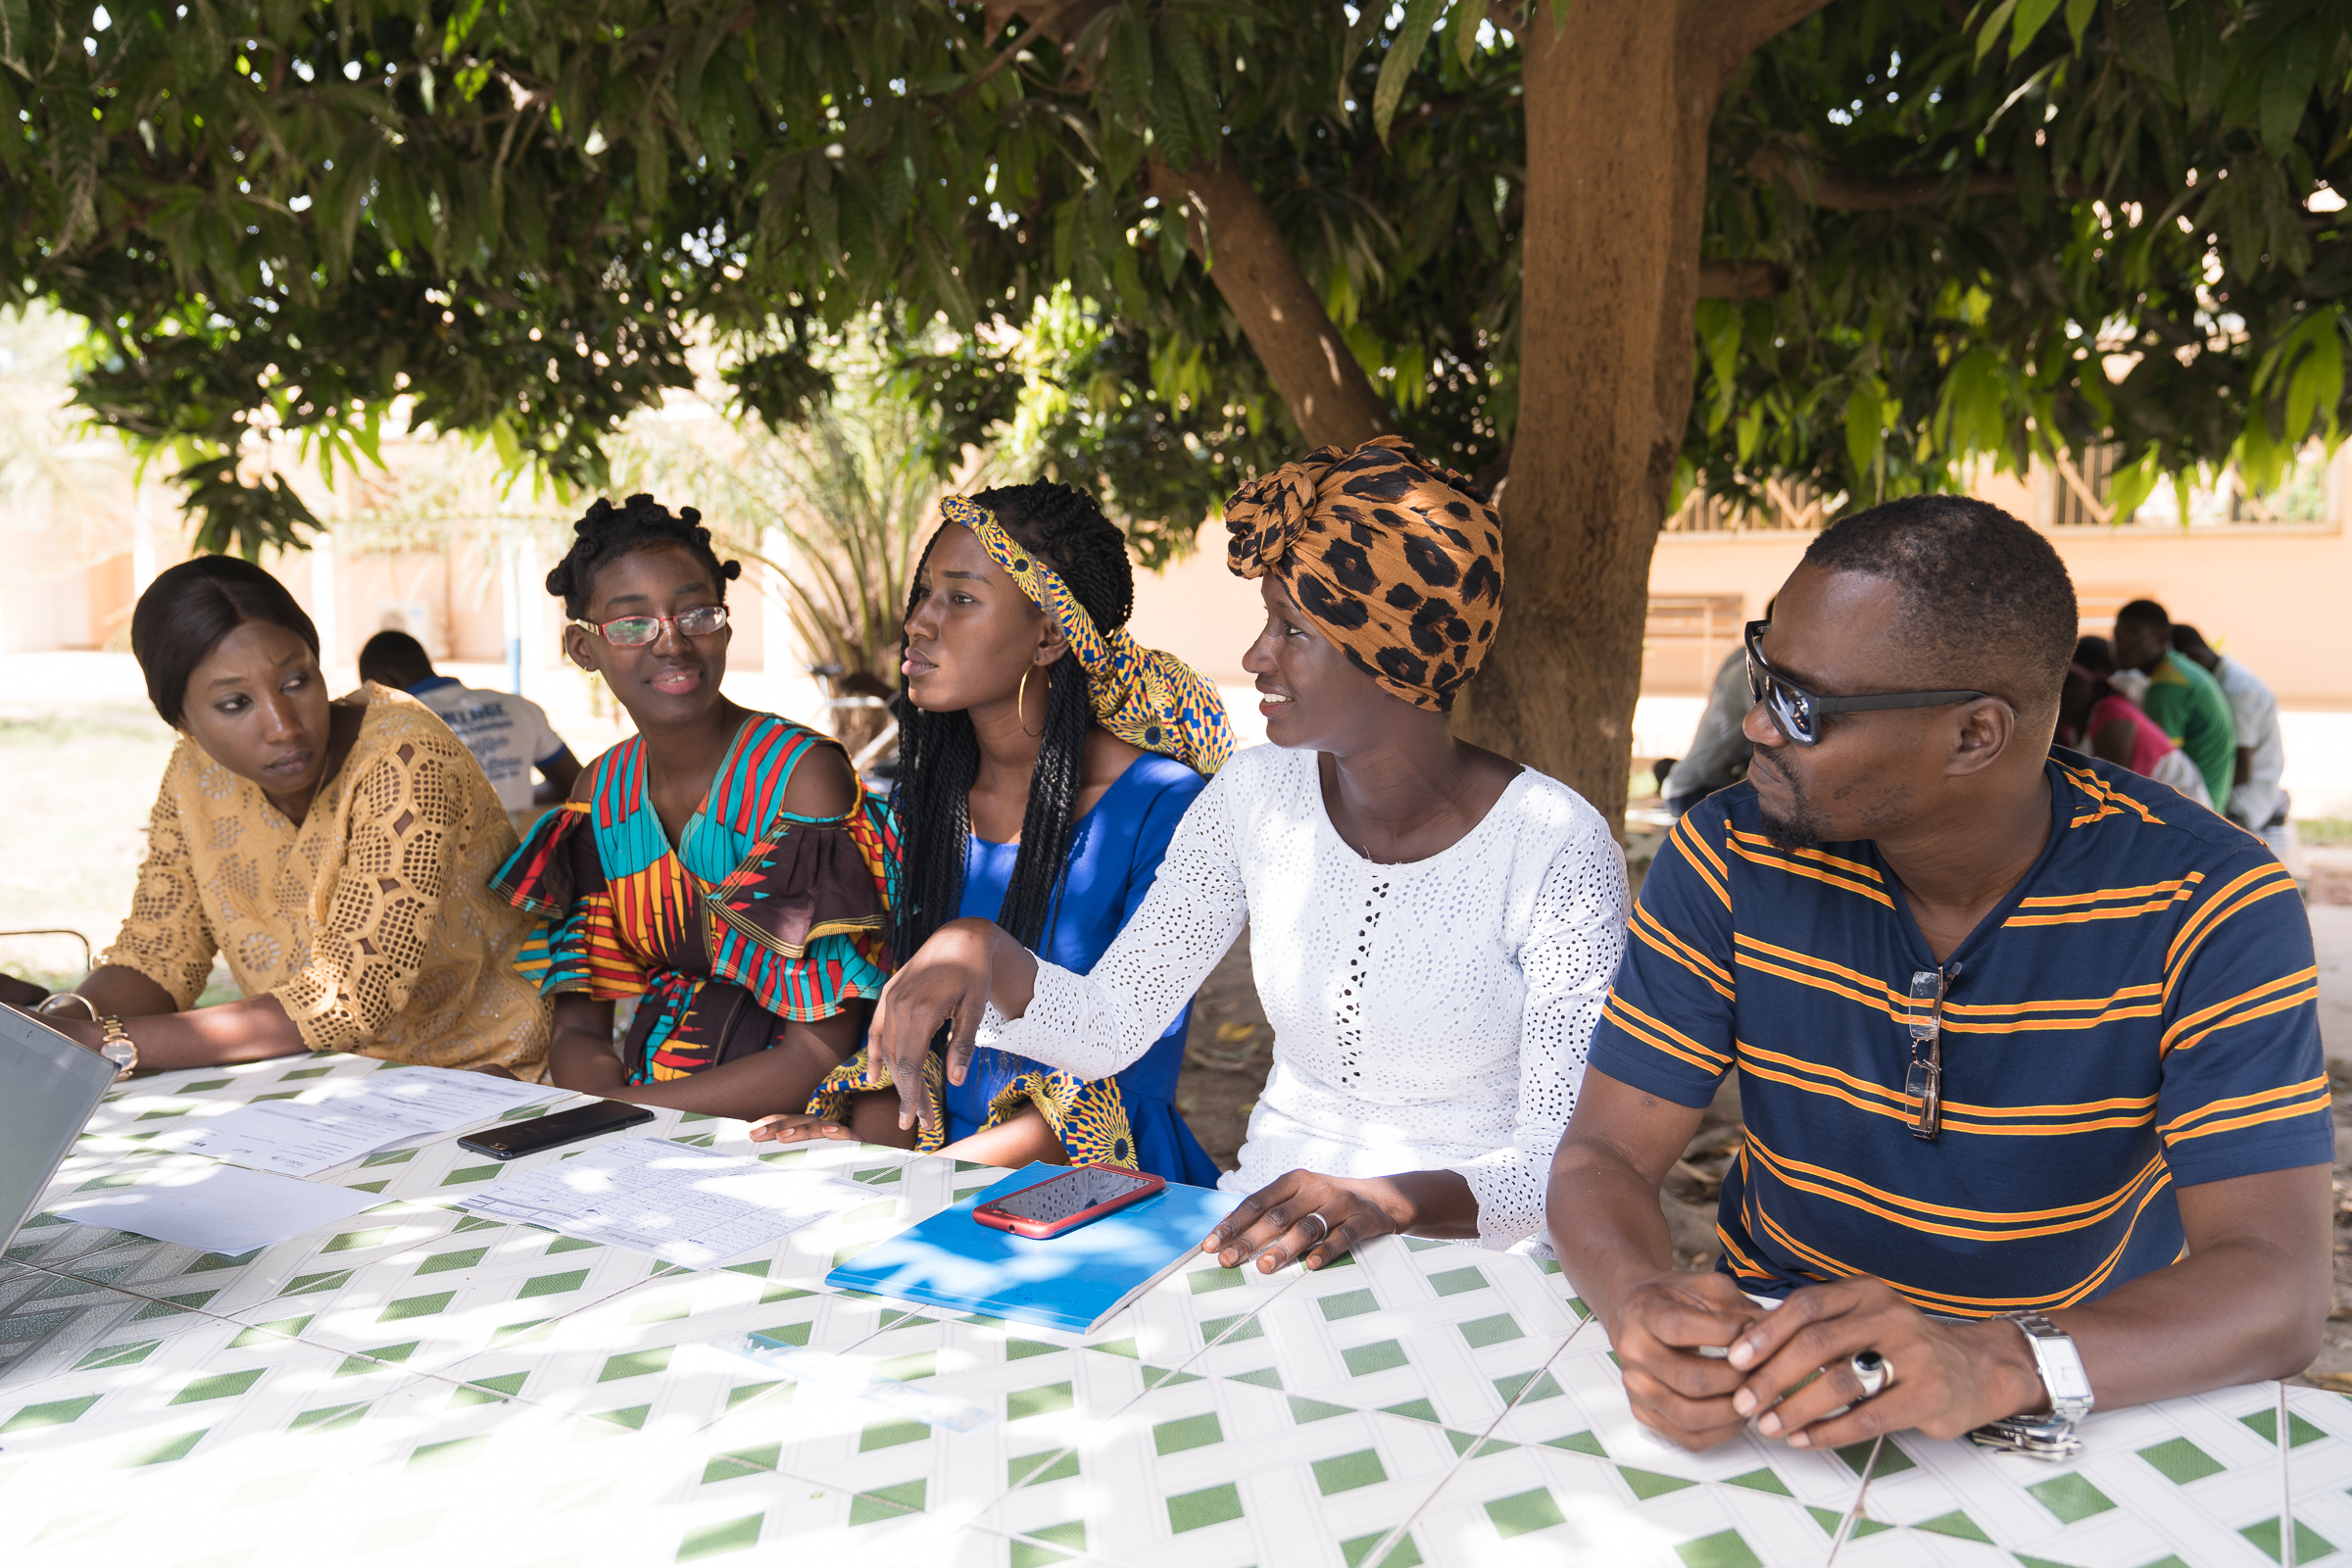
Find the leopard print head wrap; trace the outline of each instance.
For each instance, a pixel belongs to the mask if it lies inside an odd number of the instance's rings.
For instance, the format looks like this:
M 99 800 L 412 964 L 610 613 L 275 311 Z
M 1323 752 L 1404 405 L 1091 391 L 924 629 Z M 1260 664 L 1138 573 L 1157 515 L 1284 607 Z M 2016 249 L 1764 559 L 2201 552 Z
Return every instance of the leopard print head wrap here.
M 1448 711 L 1458 689 L 1474 675 L 1494 636 L 1502 605 L 1502 558 L 1499 515 L 1467 479 L 1428 461 L 1400 436 L 1382 436 L 1349 452 L 1330 445 L 1240 488 L 1225 509 L 1230 568 L 1244 579 L 1278 574 L 1298 604 L 1349 658 L 1389 693 L 1427 710 Z

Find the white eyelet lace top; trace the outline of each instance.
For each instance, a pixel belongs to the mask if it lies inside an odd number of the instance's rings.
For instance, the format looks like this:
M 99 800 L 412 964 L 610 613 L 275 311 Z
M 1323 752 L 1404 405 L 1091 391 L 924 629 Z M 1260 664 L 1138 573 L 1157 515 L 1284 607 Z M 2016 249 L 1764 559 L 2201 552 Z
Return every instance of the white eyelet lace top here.
M 1250 922 L 1256 988 L 1275 1033 L 1271 1072 L 1226 1190 L 1252 1192 L 1293 1168 L 1353 1178 L 1443 1168 L 1460 1171 L 1476 1196 L 1483 1246 L 1541 1245 L 1548 1162 L 1574 1106 L 1591 1038 L 1623 949 L 1629 901 L 1623 855 L 1598 812 L 1561 782 L 1523 769 L 1476 828 L 1447 850 L 1418 862 L 1379 865 L 1360 857 L 1336 833 L 1323 804 L 1315 753 L 1260 746 L 1236 754 L 1186 812 L 1144 904 L 1087 976 L 1041 961 L 1032 1003 L 1019 1020 L 988 1012 L 979 1041 L 1091 1078 L 1109 1076 L 1142 1056 Z

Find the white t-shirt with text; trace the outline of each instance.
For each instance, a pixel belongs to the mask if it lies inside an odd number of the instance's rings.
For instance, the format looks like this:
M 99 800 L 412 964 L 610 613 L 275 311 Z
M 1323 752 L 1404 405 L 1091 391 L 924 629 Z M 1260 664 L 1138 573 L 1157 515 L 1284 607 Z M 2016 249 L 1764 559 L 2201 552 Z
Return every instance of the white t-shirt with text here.
M 510 813 L 532 807 L 534 767 L 565 751 L 565 743 L 553 731 L 543 708 L 514 693 L 466 688 L 453 677 L 438 676 L 410 689 L 410 695 L 439 715 L 475 757 Z

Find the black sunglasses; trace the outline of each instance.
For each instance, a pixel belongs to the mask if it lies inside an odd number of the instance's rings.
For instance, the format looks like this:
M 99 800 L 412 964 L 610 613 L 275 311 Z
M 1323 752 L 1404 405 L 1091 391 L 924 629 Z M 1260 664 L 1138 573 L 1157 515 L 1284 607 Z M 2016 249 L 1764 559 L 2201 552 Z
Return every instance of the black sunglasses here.
M 1766 706 L 1777 727 L 1789 741 L 1804 748 L 1819 744 L 1821 719 L 1833 713 L 1942 706 L 1991 696 L 1982 691 L 1960 690 L 1875 694 L 1841 697 L 1823 696 L 1809 691 L 1773 669 L 1760 651 L 1759 640 L 1771 622 L 1756 619 L 1745 624 L 1744 643 L 1747 675 L 1752 701 Z

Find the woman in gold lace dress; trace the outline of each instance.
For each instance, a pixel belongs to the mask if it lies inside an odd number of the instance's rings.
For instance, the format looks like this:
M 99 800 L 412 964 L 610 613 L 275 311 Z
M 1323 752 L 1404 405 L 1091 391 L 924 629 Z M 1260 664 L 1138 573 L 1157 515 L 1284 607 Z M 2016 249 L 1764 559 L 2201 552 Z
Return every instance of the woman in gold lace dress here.
M 205 556 L 163 572 L 137 602 L 131 639 L 157 711 L 182 735 L 163 777 L 129 916 L 94 973 L 74 991 L 39 1004 L 44 1018 L 128 1070 L 180 1068 L 337 1050 L 436 1066 L 493 1068 L 536 1079 L 548 1049 L 548 1004 L 513 969 L 531 921 L 487 892 L 488 879 L 518 840 L 480 765 L 437 716 L 409 697 L 375 685 L 330 703 L 313 622 L 276 579 L 241 560 Z M 217 955 L 225 962 L 242 1000 L 196 1009 Z

